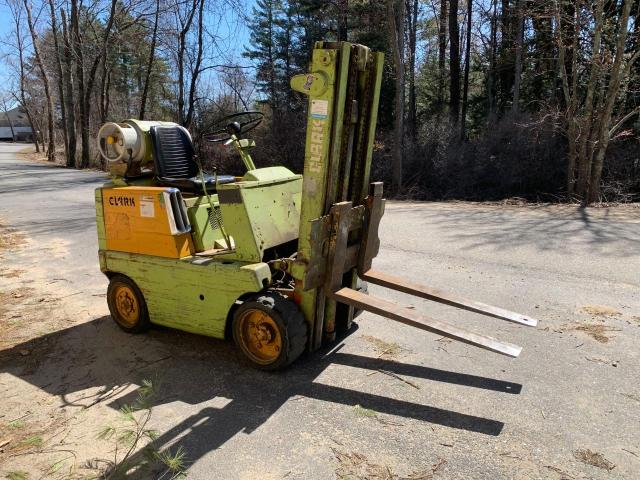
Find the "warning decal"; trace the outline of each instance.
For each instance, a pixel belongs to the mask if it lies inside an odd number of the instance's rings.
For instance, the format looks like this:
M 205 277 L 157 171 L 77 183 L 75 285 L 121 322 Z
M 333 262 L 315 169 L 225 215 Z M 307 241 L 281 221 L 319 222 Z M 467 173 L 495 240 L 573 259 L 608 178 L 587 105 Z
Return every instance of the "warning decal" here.
M 326 119 L 328 112 L 328 100 L 311 100 L 311 117 L 315 119 Z
M 152 195 L 142 195 L 140 198 L 140 217 L 155 217 L 154 198 Z

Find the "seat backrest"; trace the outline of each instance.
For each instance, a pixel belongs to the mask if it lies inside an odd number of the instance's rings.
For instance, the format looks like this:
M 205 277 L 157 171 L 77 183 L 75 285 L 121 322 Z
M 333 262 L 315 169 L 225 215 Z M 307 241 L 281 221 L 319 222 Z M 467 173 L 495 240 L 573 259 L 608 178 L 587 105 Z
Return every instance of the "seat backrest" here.
M 198 175 L 199 169 L 194 159 L 194 150 L 190 136 L 188 132 L 184 127 L 178 126 L 159 126 L 151 126 L 150 132 L 152 141 L 154 161 L 156 170 L 156 176 L 160 178 L 181 179 L 186 179 L 194 177 Z

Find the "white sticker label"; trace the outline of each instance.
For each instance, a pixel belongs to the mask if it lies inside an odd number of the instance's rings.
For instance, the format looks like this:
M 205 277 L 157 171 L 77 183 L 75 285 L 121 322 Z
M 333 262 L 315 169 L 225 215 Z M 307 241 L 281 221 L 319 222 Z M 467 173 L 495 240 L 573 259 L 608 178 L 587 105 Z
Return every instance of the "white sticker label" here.
M 155 217 L 155 213 L 154 200 L 153 196 L 149 195 L 142 195 L 140 199 L 140 217 Z
M 311 117 L 315 119 L 325 119 L 328 114 L 328 100 L 311 100 Z

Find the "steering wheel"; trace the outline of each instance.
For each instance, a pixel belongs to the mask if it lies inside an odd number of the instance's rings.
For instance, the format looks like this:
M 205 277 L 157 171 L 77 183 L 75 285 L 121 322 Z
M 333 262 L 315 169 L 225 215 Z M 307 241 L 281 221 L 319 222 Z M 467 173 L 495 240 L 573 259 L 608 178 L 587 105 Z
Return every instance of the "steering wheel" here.
M 225 125 L 222 127 L 202 135 L 203 139 L 208 142 L 215 143 L 225 142 L 231 138 L 231 135 L 239 135 L 250 131 L 257 127 L 263 120 L 264 114 L 258 111 L 246 111 L 232 114 L 221 118 L 216 121 L 213 125 Z

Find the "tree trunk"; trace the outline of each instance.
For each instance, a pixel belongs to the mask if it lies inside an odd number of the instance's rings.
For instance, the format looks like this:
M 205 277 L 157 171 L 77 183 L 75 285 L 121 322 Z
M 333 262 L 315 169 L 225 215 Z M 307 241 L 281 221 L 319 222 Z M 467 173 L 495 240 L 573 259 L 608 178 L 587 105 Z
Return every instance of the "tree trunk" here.
M 186 117 L 184 106 L 185 84 L 185 61 L 184 61 L 186 46 L 186 38 L 191 26 L 198 4 L 198 0 L 193 0 L 189 12 L 187 12 L 187 17 L 185 21 L 180 17 L 181 29 L 178 36 L 178 52 L 177 56 L 178 64 L 178 106 L 177 111 L 179 124 L 183 125 Z
M 387 0 L 387 4 L 389 16 L 389 34 L 392 46 L 395 71 L 395 90 L 394 113 L 394 143 L 392 177 L 392 189 L 395 193 L 399 193 L 402 187 L 403 148 L 404 138 L 404 97 L 405 81 L 404 60 L 403 56 L 404 52 L 404 0 Z
M 76 125 L 73 80 L 71 44 L 67 27 L 67 21 L 64 9 L 60 9 L 63 33 L 64 51 L 64 58 L 63 81 L 66 91 L 64 98 L 66 118 L 67 144 L 68 148 L 66 162 L 66 167 L 73 168 L 76 166 L 76 152 L 77 148 Z
M 107 69 L 106 65 L 103 64 L 103 76 L 100 94 L 100 105 L 101 123 L 105 123 L 109 117 L 111 84 L 113 67 Z M 139 120 L 144 120 L 141 116 Z
M 497 66 L 497 88 L 496 90 L 499 110 L 505 111 L 507 102 L 512 100 L 513 79 L 514 67 L 514 22 L 513 9 L 511 4 L 513 0 L 501 0 L 500 27 L 500 42 Z
M 197 82 L 201 66 L 203 51 L 203 16 L 204 0 L 200 0 L 198 15 L 198 38 L 196 62 L 191 75 L 191 80 L 189 88 L 189 93 L 187 109 L 187 114 L 183 125 L 187 128 L 190 128 L 193 120 L 195 108 L 195 97 L 197 86 Z
M 66 126 L 66 111 L 65 98 L 63 84 L 63 80 L 62 65 L 60 57 L 60 52 L 58 39 L 57 20 L 56 13 L 53 0 L 49 0 L 50 13 L 51 19 L 51 31 L 53 39 L 55 63 L 57 74 L 57 85 L 60 104 L 65 156 L 65 164 L 68 160 L 68 152 L 69 148 L 68 143 L 68 134 Z
M 514 79 L 513 95 L 512 108 L 512 112 L 517 113 L 519 109 L 521 81 L 523 66 L 523 52 L 524 30 L 524 0 L 516 0 L 517 30 L 515 42 L 515 56 Z
M 408 47 L 409 61 L 409 77 L 408 100 L 407 130 L 411 139 L 415 140 L 417 133 L 416 91 L 415 82 L 416 58 L 417 30 L 417 25 L 419 4 L 418 0 L 411 1 L 407 0 L 410 14 L 409 17 L 409 43 Z
M 89 124 L 87 105 L 85 101 L 85 83 L 84 60 L 82 40 L 79 27 L 79 15 L 78 0 L 71 0 L 71 16 L 70 20 L 71 26 L 71 32 L 73 39 L 73 54 L 75 58 L 76 68 L 76 74 L 78 85 L 78 102 L 79 124 L 82 148 L 79 168 L 87 168 L 89 164 L 89 140 L 88 136 Z
M 338 7 L 338 29 L 337 31 L 338 41 L 348 41 L 348 23 L 349 9 L 348 0 L 339 0 L 337 5 Z
M 628 31 L 628 24 L 631 8 L 635 2 L 632 0 L 625 0 L 619 20 L 619 24 L 618 37 L 616 43 L 615 59 L 610 74 L 609 84 L 607 90 L 603 109 L 602 109 L 598 123 L 599 127 L 599 133 L 597 137 L 596 151 L 590 173 L 589 186 L 584 198 L 590 203 L 600 200 L 600 190 L 601 178 L 605 155 L 610 139 L 611 119 L 615 102 L 619 92 L 621 83 L 623 80 L 623 66 L 625 51 L 625 47 Z M 637 57 L 635 54 L 630 63 Z
M 584 119 L 580 127 L 581 133 L 577 148 L 576 157 L 577 161 L 570 162 L 568 174 L 568 192 L 570 195 L 574 193 L 576 184 L 575 171 L 576 162 L 580 165 L 577 184 L 578 186 L 578 193 L 583 199 L 589 180 L 589 166 L 591 162 L 591 154 L 594 131 L 593 119 L 594 105 L 594 97 L 596 93 L 596 88 L 601 79 L 601 49 L 602 33 L 604 22 L 604 8 L 605 0 L 598 0 L 596 6 L 596 10 L 594 18 L 594 39 L 592 55 L 590 66 L 591 69 L 583 108 L 585 113 L 580 116 Z M 569 113 L 573 117 L 575 112 Z M 574 45 L 574 52 L 577 46 Z
M 492 13 L 490 23 L 490 61 L 489 70 L 487 76 L 488 117 L 490 123 L 494 120 L 496 111 L 496 67 L 497 45 L 497 0 L 492 0 Z
M 438 40 L 438 66 L 439 70 L 438 85 L 438 91 L 439 113 L 443 112 L 445 101 L 444 97 L 445 91 L 446 69 L 446 56 L 447 34 L 448 4 L 446 0 L 440 0 L 440 7 L 439 29 Z
M 6 101 L 3 97 L 2 101 L 4 112 L 11 131 L 12 141 L 13 142 L 15 142 L 16 138 L 12 120 L 11 119 L 7 109 Z
M 48 161 L 55 162 L 55 135 L 53 115 L 53 103 L 50 90 L 49 80 L 43 63 L 38 44 L 38 38 L 34 26 L 31 13 L 31 9 L 28 0 L 24 0 L 25 11 L 27 12 L 27 21 L 32 40 L 32 45 L 35 61 L 41 74 L 42 78 L 46 101 L 47 111 L 48 144 L 47 157 Z
M 466 140 L 466 120 L 468 104 L 469 76 L 471 59 L 470 55 L 471 48 L 472 9 L 473 3 L 472 0 L 467 0 L 467 18 L 466 33 L 465 56 L 465 61 L 462 104 L 461 125 L 461 139 Z
M 457 125 L 460 112 L 460 57 L 459 36 L 458 13 L 458 0 L 450 0 L 449 5 L 449 23 L 450 57 L 450 118 L 453 126 Z
M 36 151 L 36 153 L 40 153 L 40 147 L 38 141 L 38 129 L 32 114 L 26 102 L 25 83 L 25 69 L 24 52 L 21 33 L 22 31 L 21 13 L 21 8 L 17 2 L 8 4 L 12 14 L 14 22 L 16 43 L 19 63 L 19 89 L 20 97 L 16 98 L 25 110 L 31 129 Z
M 157 36 L 159 12 L 160 8 L 160 0 L 156 0 L 156 8 L 154 20 L 154 24 L 151 41 L 149 57 L 145 77 L 143 90 L 141 98 L 139 113 L 139 119 L 143 121 L 146 111 L 146 105 L 149 89 L 149 85 L 155 59 L 155 51 Z
M 82 133 L 82 157 L 81 168 L 88 168 L 90 159 L 90 147 L 89 139 L 90 123 L 89 123 L 91 108 L 91 97 L 96 78 L 97 69 L 101 61 L 106 61 L 107 51 L 109 44 L 109 39 L 115 18 L 116 8 L 118 4 L 118 0 L 112 0 L 109 15 L 103 33 L 100 45 L 101 47 L 99 53 L 94 57 L 87 80 L 86 88 L 84 90 L 84 95 L 81 96 L 81 102 L 84 106 L 84 111 Z
M 36 153 L 40 153 L 40 147 L 38 141 L 38 129 L 30 110 L 26 105 L 24 99 L 24 95 L 21 91 L 22 96 L 21 103 L 22 108 L 24 108 L 31 128 L 32 134 L 32 139 L 36 149 Z

